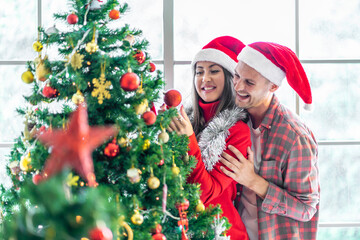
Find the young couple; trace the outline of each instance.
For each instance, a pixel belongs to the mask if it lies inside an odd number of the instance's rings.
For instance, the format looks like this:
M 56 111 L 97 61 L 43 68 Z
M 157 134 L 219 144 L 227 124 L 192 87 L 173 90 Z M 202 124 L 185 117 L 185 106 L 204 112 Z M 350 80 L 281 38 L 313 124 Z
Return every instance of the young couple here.
M 319 181 L 317 157 L 317 143 L 312 133 L 297 116 L 282 105 L 274 94 L 285 78 L 306 104 L 311 104 L 311 89 L 305 73 L 296 55 L 288 48 L 278 44 L 266 42 L 256 42 L 245 46 L 239 39 L 228 36 L 223 36 L 214 39 L 202 48 L 196 55 L 191 65 L 194 74 L 193 87 L 194 96 L 192 109 L 187 114 L 182 106 L 179 118 L 173 118 L 169 130 L 189 136 L 189 154 L 196 157 L 198 163 L 187 181 L 201 184 L 201 199 L 206 206 L 220 204 L 224 215 L 232 225 L 227 234 L 232 240 L 251 239 L 316 239 L 319 208 Z

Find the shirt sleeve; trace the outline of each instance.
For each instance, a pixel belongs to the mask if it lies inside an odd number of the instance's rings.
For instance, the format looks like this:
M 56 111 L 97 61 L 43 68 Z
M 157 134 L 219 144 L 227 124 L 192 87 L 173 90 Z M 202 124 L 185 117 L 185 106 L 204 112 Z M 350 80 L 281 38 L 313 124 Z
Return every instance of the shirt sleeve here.
M 201 152 L 194 133 L 193 135 L 189 137 L 189 150 L 188 154 L 194 156 L 197 160 L 197 164 L 193 171 L 190 175 L 187 181 L 191 183 L 200 183 L 201 197 L 200 197 L 204 204 L 211 202 L 215 198 L 221 195 L 230 184 L 234 182 L 234 180 L 226 175 L 220 170 L 220 166 L 224 166 L 221 162 L 217 162 L 213 169 L 209 173 L 206 169 L 202 159 Z M 251 142 L 250 131 L 247 125 L 243 122 L 239 122 L 229 129 L 230 134 L 226 140 L 226 147 L 225 152 L 231 155 L 236 158 L 234 154 L 226 148 L 229 145 L 231 145 L 238 149 L 246 158 L 247 156 L 247 147 L 251 146 Z
M 296 140 L 290 152 L 288 159 L 288 164 L 283 172 L 284 180 L 283 188 L 276 185 L 270 181 L 267 193 L 261 207 L 264 212 L 271 214 L 276 214 L 304 222 L 311 220 L 317 210 L 317 206 L 319 202 L 319 189 L 317 157 L 317 145 L 313 139 L 306 136 L 299 136 Z

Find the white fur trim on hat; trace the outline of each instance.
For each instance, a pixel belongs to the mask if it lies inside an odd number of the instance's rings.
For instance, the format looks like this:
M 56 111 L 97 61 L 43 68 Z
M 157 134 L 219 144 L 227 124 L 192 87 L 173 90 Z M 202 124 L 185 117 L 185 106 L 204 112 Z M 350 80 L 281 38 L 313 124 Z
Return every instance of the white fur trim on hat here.
M 194 71 L 194 67 L 197 62 L 202 61 L 206 61 L 213 62 L 221 66 L 226 69 L 233 75 L 234 75 L 234 70 L 236 66 L 237 62 L 233 60 L 233 59 L 223 52 L 219 50 L 215 49 L 207 48 L 209 49 L 203 49 L 196 54 L 191 64 L 192 71 Z
M 253 48 L 248 46 L 246 46 L 240 53 L 238 56 L 238 60 L 243 62 L 253 68 L 266 78 L 275 84 L 279 86 L 281 85 L 283 79 L 285 78 L 286 74 L 285 72 L 273 63 L 261 53 Z

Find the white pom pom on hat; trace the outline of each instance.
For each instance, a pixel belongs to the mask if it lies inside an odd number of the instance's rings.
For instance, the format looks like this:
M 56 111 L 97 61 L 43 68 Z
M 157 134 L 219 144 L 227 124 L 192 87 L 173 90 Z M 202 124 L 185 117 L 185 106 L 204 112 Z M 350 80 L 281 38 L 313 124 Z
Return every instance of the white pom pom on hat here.
M 296 92 L 305 103 L 304 109 L 311 110 L 312 96 L 310 85 L 305 72 L 299 60 L 296 55 L 291 49 L 279 44 L 268 42 L 256 42 L 248 45 L 242 50 L 238 56 L 238 60 L 243 62 L 253 68 L 276 85 L 280 86 L 285 76 L 289 84 Z

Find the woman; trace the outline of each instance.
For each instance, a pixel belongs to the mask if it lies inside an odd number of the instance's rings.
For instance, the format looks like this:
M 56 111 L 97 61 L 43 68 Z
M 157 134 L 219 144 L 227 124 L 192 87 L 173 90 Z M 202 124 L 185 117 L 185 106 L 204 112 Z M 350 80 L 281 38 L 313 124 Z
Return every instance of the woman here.
M 234 206 L 233 202 L 237 195 L 236 182 L 227 176 L 220 170 L 220 166 L 224 166 L 219 161 L 221 153 L 224 151 L 231 155 L 233 153 L 226 148 L 229 144 L 239 149 L 244 156 L 247 156 L 246 148 L 251 145 L 249 128 L 245 122 L 247 116 L 244 110 L 236 107 L 235 102 L 235 94 L 232 80 L 237 60 L 237 56 L 245 45 L 237 39 L 229 36 L 225 36 L 216 38 L 206 45 L 195 57 L 192 63 L 192 68 L 194 72 L 194 86 L 193 84 L 194 99 L 191 113 L 189 118 L 182 107 L 180 111 L 181 115 L 179 118 L 174 118 L 169 127 L 171 131 L 175 131 L 179 134 L 186 134 L 189 138 L 189 155 L 195 156 L 198 161 L 196 167 L 189 177 L 188 182 L 201 184 L 201 199 L 206 206 L 220 204 L 223 211 L 223 216 L 227 217 L 232 226 L 227 233 L 233 240 L 248 239 L 245 227 L 241 220 L 237 210 Z

